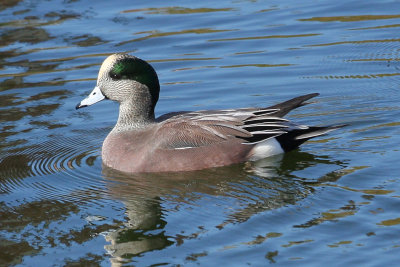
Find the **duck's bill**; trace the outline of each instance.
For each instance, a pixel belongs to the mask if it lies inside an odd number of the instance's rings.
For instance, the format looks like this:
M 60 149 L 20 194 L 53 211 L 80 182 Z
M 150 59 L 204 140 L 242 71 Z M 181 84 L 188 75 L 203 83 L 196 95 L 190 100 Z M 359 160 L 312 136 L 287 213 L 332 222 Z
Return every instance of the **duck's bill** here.
M 105 99 L 105 97 L 98 86 L 96 86 L 90 94 L 84 99 L 79 103 L 76 105 L 76 109 L 82 108 L 96 103 L 104 99 Z

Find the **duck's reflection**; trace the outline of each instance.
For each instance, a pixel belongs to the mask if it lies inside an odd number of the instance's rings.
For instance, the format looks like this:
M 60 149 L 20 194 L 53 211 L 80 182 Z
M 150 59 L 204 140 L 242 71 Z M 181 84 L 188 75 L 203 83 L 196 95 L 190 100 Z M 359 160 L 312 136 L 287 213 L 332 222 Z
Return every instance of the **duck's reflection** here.
M 162 249 L 181 240 L 182 236 L 167 236 L 163 230 L 166 223 L 163 214 L 163 203 L 167 202 L 174 203 L 178 206 L 195 204 L 201 197 L 212 196 L 234 198 L 238 205 L 222 211 L 228 216 L 216 227 L 222 229 L 226 224 L 244 222 L 257 213 L 295 203 L 309 194 L 313 192 L 313 187 L 303 181 L 307 178 L 299 177 L 293 174 L 319 164 L 330 164 L 339 168 L 342 163 L 332 161 L 328 158 L 320 157 L 316 158 L 311 154 L 295 151 L 288 154 L 271 157 L 255 163 L 249 163 L 193 172 L 125 174 L 103 166 L 103 173 L 107 180 L 110 193 L 125 204 L 127 219 L 125 228 L 111 233 L 107 237 L 107 241 L 112 243 L 105 248 L 114 257 L 113 262 L 115 266 L 136 255 L 149 251 Z

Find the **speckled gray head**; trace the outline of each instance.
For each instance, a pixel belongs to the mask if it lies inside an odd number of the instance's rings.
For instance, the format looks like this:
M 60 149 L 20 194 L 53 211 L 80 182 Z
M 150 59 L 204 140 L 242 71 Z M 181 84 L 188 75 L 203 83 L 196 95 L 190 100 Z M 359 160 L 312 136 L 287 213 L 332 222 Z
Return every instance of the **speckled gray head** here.
M 108 99 L 116 101 L 122 104 L 126 102 L 134 103 L 145 109 L 151 109 L 149 110 L 143 110 L 144 113 L 154 112 L 154 108 L 158 100 L 160 87 L 157 75 L 152 66 L 145 61 L 136 57 L 126 54 L 113 54 L 106 58 L 102 64 L 98 74 L 97 85 L 89 95 L 76 106 L 76 109 L 88 106 L 96 103 L 104 99 Z

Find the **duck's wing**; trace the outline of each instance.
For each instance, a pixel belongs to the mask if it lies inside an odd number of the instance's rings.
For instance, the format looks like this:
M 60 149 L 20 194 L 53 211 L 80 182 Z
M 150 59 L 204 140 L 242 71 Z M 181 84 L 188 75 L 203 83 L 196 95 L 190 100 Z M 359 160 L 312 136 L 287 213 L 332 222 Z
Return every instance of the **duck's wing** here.
M 266 108 L 247 108 L 231 110 L 218 110 L 174 113 L 178 115 L 172 116 L 166 115 L 164 120 L 159 124 L 157 132 L 158 136 L 163 136 L 162 147 L 169 149 L 185 149 L 203 146 L 207 146 L 230 140 L 239 141 L 247 145 L 255 145 L 274 137 L 281 145 L 284 151 L 288 151 L 297 147 L 308 139 L 322 135 L 345 125 L 341 125 L 324 127 L 312 127 L 304 125 L 298 125 L 287 120 L 281 117 L 296 108 L 305 105 L 307 100 L 318 95 L 315 93 L 297 97 L 279 104 Z
M 245 144 L 255 144 L 264 140 L 286 133 L 291 124 L 285 119 L 274 116 L 278 109 L 241 109 L 237 110 L 204 111 L 183 113 L 160 122 L 157 131 L 157 135 L 163 137 L 163 147 L 170 149 L 184 149 L 210 145 L 226 141 L 235 139 Z
M 303 95 L 275 105 L 265 108 L 243 108 L 237 109 L 215 110 L 205 110 L 193 112 L 191 111 L 185 111 L 173 112 L 162 115 L 156 119 L 157 122 L 161 122 L 174 117 L 182 115 L 188 117 L 195 117 L 203 115 L 213 115 L 217 114 L 222 115 L 233 116 L 238 118 L 244 114 L 245 117 L 249 115 L 248 112 L 261 112 L 269 110 L 267 113 L 271 110 L 275 110 L 274 116 L 279 117 L 283 117 L 292 110 L 297 108 L 308 104 L 306 101 L 319 95 L 319 93 L 313 93 L 311 94 Z

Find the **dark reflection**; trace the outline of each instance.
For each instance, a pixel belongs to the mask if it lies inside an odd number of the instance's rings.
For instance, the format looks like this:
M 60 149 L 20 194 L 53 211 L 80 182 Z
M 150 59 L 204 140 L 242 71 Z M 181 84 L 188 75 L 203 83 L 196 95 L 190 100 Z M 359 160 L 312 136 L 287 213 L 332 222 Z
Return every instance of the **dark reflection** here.
M 17 243 L 8 239 L 0 238 L 0 266 L 10 266 L 16 264 L 21 263 L 24 256 L 37 254 L 41 249 L 31 243 L 37 243 L 32 241 L 31 236 L 32 233 L 26 232 L 26 227 L 33 227 L 40 228 L 40 230 L 34 234 L 38 236 L 45 233 L 51 223 L 55 221 L 65 219 L 72 213 L 77 213 L 79 210 L 75 204 L 67 203 L 62 203 L 54 201 L 44 200 L 41 201 L 28 203 L 13 207 L 9 207 L 6 203 L 0 202 L 0 214 L 1 230 L 7 232 L 15 234 L 17 233 L 23 236 L 24 240 Z M 47 240 L 50 246 L 54 245 L 54 240 Z M 41 228 L 37 226 L 42 225 Z
M 97 255 L 92 253 L 88 253 L 83 257 L 79 258 L 78 260 L 74 260 L 68 259 L 66 260 L 64 265 L 62 265 L 68 267 L 81 266 L 102 266 L 102 264 L 103 256 Z
M 37 14 L 33 15 L 26 14 L 33 10 L 31 9 L 25 9 L 13 12 L 13 16 L 23 15 L 27 15 L 24 17 L 17 17 L 13 20 L 6 21 L 4 22 L 0 22 L 0 26 L 15 27 L 25 27 L 25 29 L 35 28 L 38 27 L 51 25 L 60 24 L 67 20 L 74 19 L 79 19 L 82 15 L 69 11 L 63 10 L 59 12 L 52 11 L 41 16 L 37 16 Z M 32 42 L 36 44 L 36 41 Z
M 54 19 L 51 24 L 57 23 L 61 23 L 69 19 L 77 19 L 81 17 L 81 15 L 77 13 L 69 11 L 63 10 L 59 12 L 55 11 L 52 11 L 48 13 L 45 14 L 45 17 L 50 19 Z
M 56 201 L 44 200 L 26 203 L 15 207 L 9 207 L 4 203 L 0 203 L 0 220 L 2 223 L 2 230 L 11 230 L 15 232 L 25 231 L 24 230 L 28 225 L 37 226 L 45 221 L 44 228 L 47 228 L 51 222 L 64 218 L 68 217 L 70 213 L 78 213 L 79 209 L 75 204 L 67 203 L 63 203 Z
M 324 17 L 315 17 L 303 19 L 299 19 L 299 21 L 310 21 L 329 22 L 337 21 L 342 22 L 365 21 L 371 20 L 375 21 L 376 20 L 380 20 L 393 19 L 400 18 L 400 15 L 396 14 L 397 15 L 362 15 L 344 16 Z
M 90 34 L 86 34 L 78 36 L 66 38 L 63 40 L 68 43 L 69 42 L 73 44 L 78 46 L 85 47 L 93 46 L 102 44 L 106 43 L 108 43 L 100 38 L 101 37 L 94 36 Z
M 0 1 L 0 11 L 4 10 L 4 9 L 12 7 L 17 5 L 23 0 L 4 0 Z
M 18 89 L 34 87 L 54 86 L 58 86 L 63 85 L 67 82 L 60 78 L 55 78 L 49 81 L 31 82 L 27 82 L 23 79 L 27 76 L 35 74 L 54 72 L 60 63 L 54 64 L 47 64 L 43 62 L 38 62 L 23 60 L 25 61 L 21 61 L 9 63 L 4 63 L 2 67 L 9 66 L 26 69 L 27 70 L 23 73 L 15 75 L 6 75 L 7 78 L 1 81 L 0 82 L 0 91 L 4 91 L 12 89 Z
M 19 264 L 21 264 L 23 260 L 23 257 L 26 256 L 31 255 L 38 252 L 38 250 L 33 247 L 27 242 L 26 241 L 16 242 L 0 238 L 0 265 L 3 266 L 11 266 Z
M 7 138 L 13 135 L 18 135 L 30 131 L 38 126 L 44 127 L 51 129 L 65 127 L 66 125 L 50 121 L 48 118 L 40 118 L 52 113 L 60 107 L 62 100 L 71 93 L 67 90 L 55 90 L 37 93 L 33 90 L 25 90 L 21 93 L 4 94 L 0 100 L 0 107 L 2 110 L 0 117 L 0 127 L 1 131 L 0 136 L 0 147 L 12 147 L 19 143 L 24 143 L 25 140 L 6 141 Z M 45 62 L 41 62 L 25 60 L 14 62 L 2 62 L 2 68 L 9 67 L 25 69 L 25 73 L 18 75 L 7 75 L 8 78 L 0 80 L 0 91 L 55 85 L 61 85 L 66 83 L 63 80 L 43 81 L 33 83 L 25 81 L 25 76 L 37 73 L 44 73 L 55 70 L 60 63 L 53 63 L 49 64 Z M 30 120 L 28 124 L 21 124 L 21 120 L 28 117 Z M 19 130 L 12 130 L 16 127 L 19 127 Z M 0 58 L 6 55 L 2 54 Z
M 180 205 L 192 205 L 205 196 L 209 197 L 215 196 L 219 199 L 232 198 L 239 204 L 228 209 L 226 219 L 215 227 L 222 229 L 228 224 L 244 222 L 258 213 L 288 205 L 294 205 L 298 200 L 302 199 L 313 192 L 313 186 L 308 184 L 307 178 L 297 176 L 292 173 L 320 164 L 328 164 L 341 165 L 342 163 L 333 161 L 328 158 L 317 158 L 310 154 L 296 151 L 287 154 L 269 158 L 255 163 L 248 163 L 193 172 L 126 174 L 103 166 L 103 174 L 107 180 L 107 186 L 112 196 L 120 200 L 125 204 L 127 219 L 125 227 L 108 235 L 106 239 L 112 243 L 105 248 L 114 256 L 114 261 L 123 262 L 132 257 L 153 250 L 161 249 L 174 243 L 179 245 L 190 239 L 197 238 L 198 235 L 207 230 L 200 227 L 198 232 L 187 235 L 166 236 L 162 231 L 167 223 L 162 219 L 165 212 L 162 207 L 164 202 L 173 203 L 178 210 Z M 313 181 L 314 184 L 319 181 Z
M 1 38 L 1 46 L 6 46 L 12 43 L 16 42 L 20 42 L 34 44 L 41 42 L 47 41 L 53 38 L 44 29 L 40 28 L 31 27 L 27 27 L 16 29 L 11 29 L 7 31 L 2 33 Z
M 24 69 L 26 72 L 14 76 L 6 74 L 6 78 L 0 79 L 0 91 L 19 89 L 20 93 L 3 94 L 0 100 L 0 107 L 2 110 L 0 117 L 0 147 L 9 148 L 27 141 L 20 138 L 19 140 L 7 141 L 8 137 L 28 132 L 39 127 L 51 129 L 64 127 L 68 125 L 49 120 L 48 115 L 57 110 L 62 105 L 63 101 L 71 92 L 64 89 L 59 89 L 49 88 L 49 91 L 35 92 L 34 87 L 61 85 L 65 84 L 65 81 L 61 79 L 54 79 L 50 81 L 26 82 L 26 77 L 32 74 L 45 73 L 53 71 L 62 63 L 32 61 L 28 60 L 21 60 L 12 62 L 2 62 L 2 68 L 10 67 L 15 68 Z M 22 124 L 21 120 L 28 118 L 28 123 Z M 18 130 L 14 130 L 17 126 Z M 0 55 L 1 57 L 6 55 Z
M 29 176 L 33 175 L 33 171 L 29 163 L 30 163 L 31 160 L 28 155 L 9 155 L 4 157 L 3 157 L 0 162 L 0 180 L 3 184 L 4 183 L 13 179 L 29 177 Z
M 21 204 L 17 206 L 11 206 L 4 202 L 0 202 L 0 215 L 1 229 L 4 236 L 0 238 L 0 266 L 9 266 L 23 262 L 24 256 L 32 256 L 41 252 L 45 248 L 60 246 L 70 247 L 77 244 L 83 244 L 93 239 L 93 237 L 103 232 L 117 229 L 120 222 L 115 219 L 112 224 L 103 223 L 98 225 L 92 224 L 87 224 L 82 227 L 70 227 L 67 221 L 71 216 L 80 214 L 81 210 L 81 205 L 77 202 L 47 200 L 43 200 L 30 202 Z M 15 236 L 24 238 L 19 242 L 14 242 Z M 99 256 L 93 258 L 99 259 Z
M 60 128 L 68 125 L 49 120 L 47 116 L 57 110 L 62 103 L 62 99 L 70 93 L 65 90 L 56 90 L 43 93 L 35 94 L 29 97 L 25 95 L 7 94 L 3 95 L 0 101 L 0 108 L 2 108 L 0 119 L 0 148 L 9 148 L 14 146 L 14 142 L 20 143 L 25 141 L 20 138 L 20 140 L 6 141 L 10 136 L 28 132 L 35 128 L 42 127 L 49 129 Z M 29 118 L 29 123 L 21 125 L 21 121 L 25 118 Z M 3 81 L 5 82 L 0 82 L 0 86 L 6 87 L 5 83 L 10 80 Z M 27 84 L 22 82 L 21 86 L 27 86 Z M 19 127 L 19 130 L 14 130 L 15 127 Z M 50 104 L 47 102 L 53 102 Z

